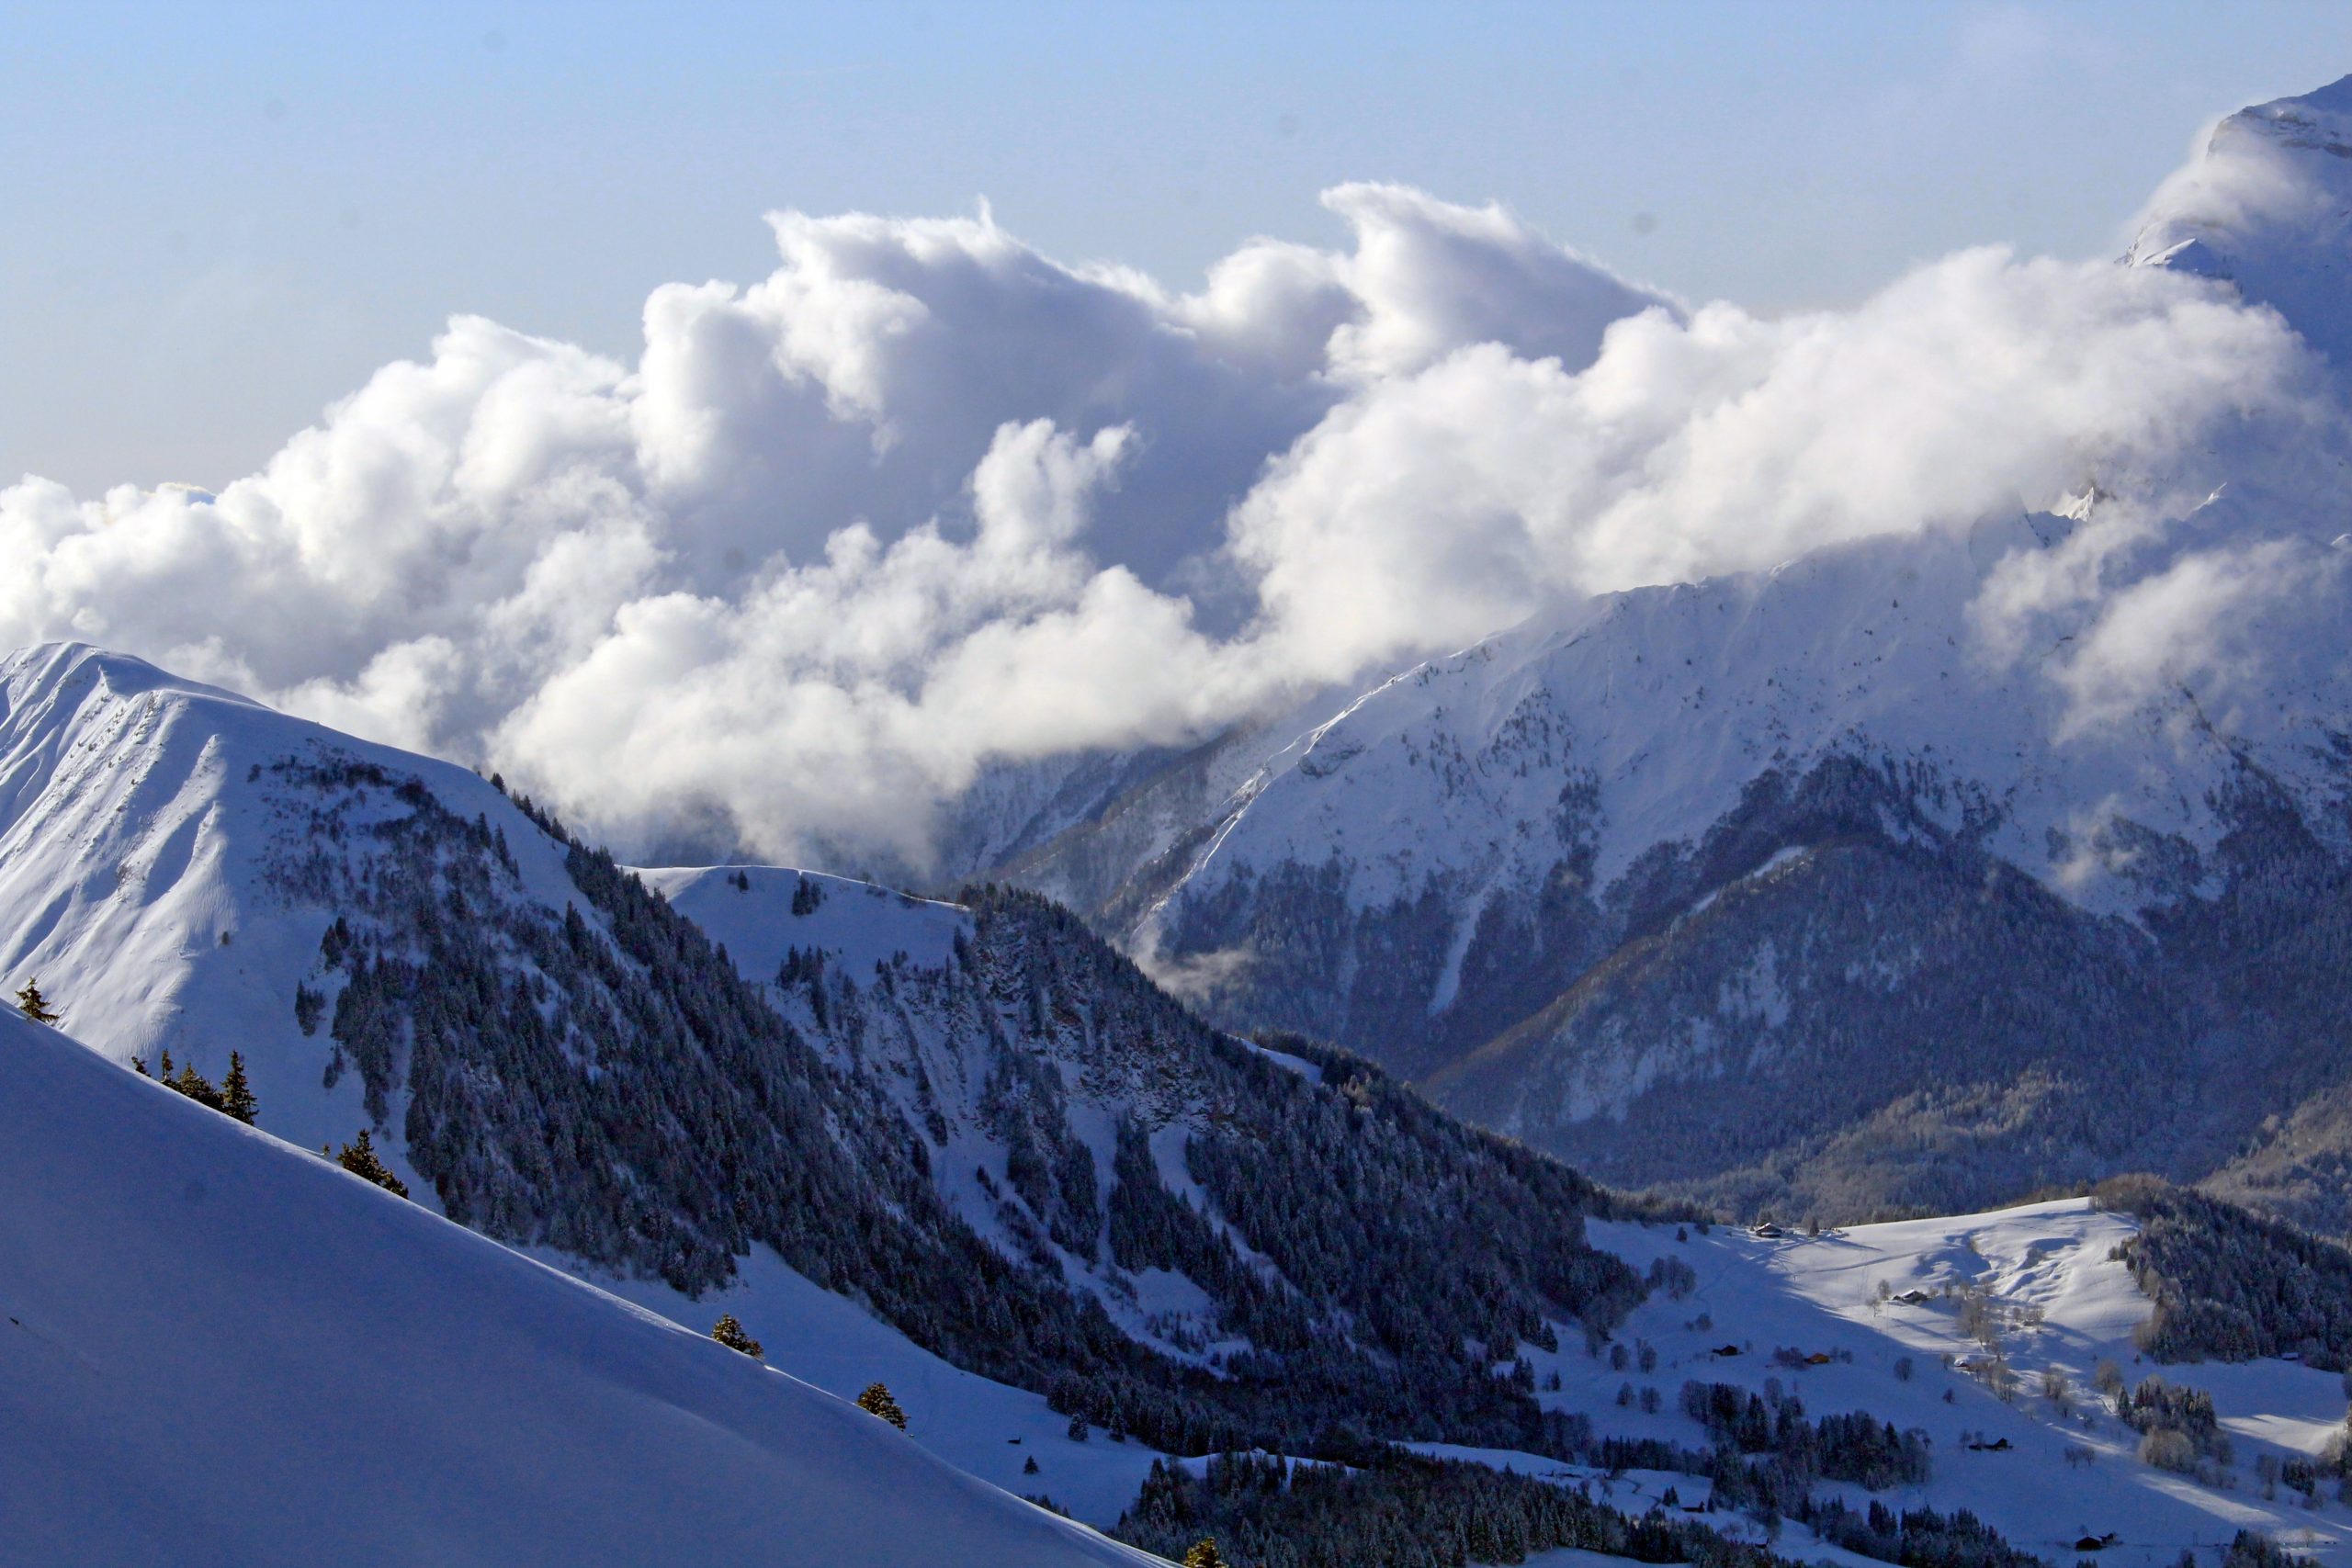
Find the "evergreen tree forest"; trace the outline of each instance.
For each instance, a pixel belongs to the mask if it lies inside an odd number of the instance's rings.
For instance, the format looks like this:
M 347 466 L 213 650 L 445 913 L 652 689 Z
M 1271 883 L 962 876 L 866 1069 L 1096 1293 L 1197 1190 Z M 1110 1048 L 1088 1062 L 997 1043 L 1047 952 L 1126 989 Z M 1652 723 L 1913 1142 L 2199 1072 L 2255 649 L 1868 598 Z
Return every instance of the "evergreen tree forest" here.
M 1703 1568 L 1781 1568 L 1790 1562 L 1762 1548 L 1726 1539 L 1702 1513 L 1627 1515 L 1590 1496 L 1589 1483 L 1574 1486 L 1459 1461 L 1430 1459 L 1394 1449 L 1360 1451 L 1348 1465 L 1319 1465 L 1243 1452 L 1215 1455 L 1197 1475 L 1182 1466 L 1156 1461 L 1138 1497 L 1112 1532 L 1119 1539 L 1181 1562 L 1190 1544 L 1207 1538 L 1233 1568 L 1466 1568 L 1470 1563 L 1516 1564 L 1542 1551 L 1573 1548 L 1647 1563 L 1690 1563 Z M 2041 1560 L 2014 1546 L 1964 1510 L 1945 1516 L 1927 1507 L 1897 1511 L 1873 1500 L 1865 1508 L 1799 1499 L 1787 1514 L 1854 1553 L 1912 1568 L 2042 1568 Z
M 454 1219 L 498 1238 L 548 1247 L 695 1293 L 725 1283 L 750 1248 L 764 1245 L 820 1285 L 857 1296 L 916 1341 L 961 1366 L 1045 1394 L 1072 1418 L 1182 1452 L 1249 1446 L 1319 1452 L 1364 1431 L 1568 1453 L 1582 1441 L 1581 1423 L 1538 1409 L 1528 1379 L 1509 1374 L 1517 1344 L 1605 1331 L 1642 1295 L 1644 1282 L 1584 1240 L 1584 1215 L 1630 1212 L 1623 1201 L 1552 1161 L 1451 1122 L 1363 1061 L 1294 1040 L 1275 1043 L 1315 1069 L 1305 1076 L 1202 1024 L 1066 911 L 1031 894 L 971 889 L 972 925 L 944 965 L 894 959 L 862 977 L 807 957 L 770 985 L 742 979 L 725 953 L 628 872 L 519 800 L 558 849 L 579 898 L 559 916 L 522 895 L 520 867 L 503 829 L 449 812 L 416 780 L 357 761 L 309 758 L 276 765 L 313 804 L 277 870 L 284 892 L 330 909 L 315 969 L 294 998 L 299 1022 L 324 1026 L 324 1080 L 357 1074 L 368 1115 L 382 1127 L 401 1102 L 406 1156 Z M 942 1197 L 933 1168 L 947 1128 L 922 1075 L 871 1070 L 916 1017 L 946 1023 L 989 1066 L 977 1113 L 1008 1153 L 997 1192 L 1011 1248 L 984 1239 Z M 1072 1289 L 1061 1256 L 1129 1270 L 1176 1263 L 1211 1295 L 1226 1346 L 1210 1367 L 1162 1354 L 1117 1327 L 1091 1292 Z M 1093 1073 L 1136 1086 L 1109 1169 L 1072 1135 L 1069 1085 Z M 1149 1139 L 1184 1128 L 1182 1193 L 1150 1165 Z
M 2244 1360 L 2294 1351 L 2312 1365 L 2334 1371 L 2352 1367 L 2352 1249 L 2309 1234 L 2298 1226 L 2151 1177 L 2116 1178 L 2093 1189 L 2097 1201 L 2136 1217 L 2141 1228 L 2120 1250 L 2155 1307 L 2138 1335 L 2143 1348 L 2159 1361 Z

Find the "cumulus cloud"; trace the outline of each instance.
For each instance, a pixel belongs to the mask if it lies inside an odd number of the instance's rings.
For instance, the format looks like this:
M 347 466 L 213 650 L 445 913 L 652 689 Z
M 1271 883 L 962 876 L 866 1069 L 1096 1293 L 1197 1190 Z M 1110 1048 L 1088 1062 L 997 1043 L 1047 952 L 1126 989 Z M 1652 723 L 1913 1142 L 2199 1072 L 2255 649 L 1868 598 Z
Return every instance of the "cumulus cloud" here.
M 461 316 L 419 361 L 389 366 L 218 498 L 124 490 L 85 500 L 36 479 L 0 491 L 0 639 L 77 637 L 132 650 L 366 734 L 502 770 L 629 848 L 691 836 L 771 854 L 871 853 L 922 868 L 938 813 L 992 762 L 1196 739 L 1294 693 L 1495 631 L 1554 598 L 1765 565 L 1842 538 L 1959 525 L 1997 510 L 2046 505 L 2089 475 L 2129 475 L 2145 517 L 2215 482 L 2233 431 L 2310 423 L 2331 395 L 2292 330 L 2209 281 L 2163 269 L 2060 264 L 1975 250 L 1917 269 L 1855 310 L 1765 320 L 1721 302 L 1690 309 L 1537 234 L 1499 208 L 1459 208 L 1398 186 L 1346 186 L 1326 195 L 1346 248 L 1252 241 L 1182 294 L 1118 266 L 1065 266 L 1023 244 L 991 219 L 773 218 L 780 265 L 755 285 L 666 285 L 649 299 L 634 365 Z M 2117 554 L 2079 547 L 2066 571 L 2009 581 L 1985 637 L 2062 611 L 2098 624 L 2065 676 L 2087 715 L 2124 701 L 2132 652 L 2284 569 L 2284 557 L 2220 557 L 2118 597 Z
M 2206 468 L 2199 442 L 2247 405 L 2295 419 L 2316 393 L 2302 348 L 2276 315 L 2237 308 L 2191 280 L 2160 270 L 2018 261 L 2001 250 L 1976 250 L 1917 269 L 1856 310 L 1767 321 L 1719 303 L 1681 320 L 1657 309 L 1617 320 L 1586 370 L 1482 344 L 1351 398 L 1284 455 L 1234 513 L 1234 549 L 1252 567 L 1287 660 L 1330 676 L 1405 651 L 1417 637 L 1439 643 L 1476 636 L 1526 614 L 1555 592 L 1588 592 L 1774 564 L 1829 542 L 1964 523 L 1991 512 L 2048 505 L 2093 468 L 2132 474 L 2142 488 L 2177 487 Z

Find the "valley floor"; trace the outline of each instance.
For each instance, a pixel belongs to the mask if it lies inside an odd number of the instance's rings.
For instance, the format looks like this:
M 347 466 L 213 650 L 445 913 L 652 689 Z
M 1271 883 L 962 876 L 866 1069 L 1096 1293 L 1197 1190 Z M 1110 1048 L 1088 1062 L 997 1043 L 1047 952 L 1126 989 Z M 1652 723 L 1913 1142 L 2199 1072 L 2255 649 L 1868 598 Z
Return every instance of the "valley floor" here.
M 1622 1328 L 1620 1341 L 1656 1348 L 1655 1371 L 1614 1370 L 1564 1335 L 1560 1354 L 1530 1353 L 1541 1387 L 1556 1370 L 1562 1387 L 1539 1395 L 1549 1405 L 1590 1413 L 1600 1434 L 1703 1444 L 1700 1427 L 1678 1409 L 1684 1382 L 1724 1382 L 1760 1393 L 1771 1382 L 1801 1397 L 1812 1417 L 1858 1410 L 1930 1437 L 1936 1466 L 1929 1483 L 1874 1495 L 1888 1506 L 1971 1509 L 2020 1547 L 2058 1563 L 2075 1560 L 2082 1537 L 2117 1533 L 2097 1562 L 2161 1568 L 2188 1549 L 2209 1560 L 2241 1529 L 2259 1529 L 2323 1563 L 2352 1562 L 2352 1512 L 2323 1484 L 2315 1508 L 2281 1485 L 2267 1499 L 2256 1470 L 2262 1458 L 2314 1457 L 2344 1420 L 2346 1400 L 2337 1375 L 2282 1360 L 2160 1366 L 2139 1359 L 2131 1336 L 2150 1310 L 2127 1268 L 2109 1252 L 2132 1232 L 2132 1219 L 2073 1200 L 1979 1214 L 1769 1237 L 1720 1227 L 1677 1241 L 1675 1225 L 1594 1224 L 1595 1243 L 1645 1269 L 1656 1258 L 1679 1258 L 1694 1271 L 1696 1286 L 1679 1301 L 1659 1291 Z M 2091 1386 L 2097 1366 L 2111 1359 L 2132 1384 L 2150 1374 L 2211 1393 L 2236 1454 L 2220 1486 L 2156 1470 L 2135 1457 L 2139 1438 Z M 1703 1497 L 1707 1483 L 1692 1477 L 1635 1473 L 1616 1480 L 1536 1456 L 1482 1454 L 1490 1462 L 1589 1483 L 1621 1507 L 1641 1512 L 1669 1483 L 1686 1505 Z M 2018 1389 L 2007 1404 L 1963 1367 L 1984 1352 L 1960 1326 L 1960 1310 L 1945 1286 L 1976 1288 L 2007 1325 L 2002 1335 Z M 1800 1557 L 1858 1562 L 1789 1528 L 1776 1549 Z M 1658 1390 L 1658 1414 L 1615 1403 L 1624 1386 Z M 2042 1393 L 2046 1371 L 2064 1374 L 2072 1393 L 2063 1404 Z M 1822 1488 L 1861 1508 L 1873 1495 L 1834 1482 Z M 1831 1361 L 1794 1368 L 1774 1362 L 1782 1348 Z M 1883 1284 L 1891 1299 L 1918 1290 L 1930 1298 L 1916 1305 L 1880 1297 Z M 1971 1450 L 1971 1438 L 2007 1450 Z
M 2337 1375 L 2280 1360 L 2160 1367 L 2139 1359 L 2131 1337 L 2150 1309 L 2127 1269 L 2108 1255 L 2133 1228 L 2130 1218 L 2071 1200 L 1987 1213 L 1766 1238 L 1743 1230 L 1625 1224 L 1595 1224 L 1593 1240 L 1645 1269 L 1656 1258 L 1679 1258 L 1692 1269 L 1696 1287 L 1678 1300 L 1659 1291 L 1623 1325 L 1619 1341 L 1657 1352 L 1652 1372 L 1587 1355 L 1572 1330 L 1556 1355 L 1529 1350 L 1545 1405 L 1589 1414 L 1599 1433 L 1705 1447 L 1704 1432 L 1678 1408 L 1684 1382 L 1722 1382 L 1758 1392 L 1774 1382 L 1802 1398 L 1812 1417 L 1860 1410 L 1932 1439 L 1936 1472 L 1929 1483 L 1873 1495 L 1848 1483 L 1823 1486 L 1851 1503 L 1972 1510 L 2020 1547 L 2058 1563 L 2075 1561 L 2081 1537 L 2116 1532 L 2099 1562 L 2167 1568 L 2185 1548 L 2211 1559 L 2241 1529 L 2259 1529 L 2324 1564 L 2352 1563 L 2352 1512 L 2324 1487 L 2315 1509 L 2283 1486 L 2267 1499 L 2256 1470 L 2261 1457 L 2315 1456 L 2343 1421 L 2346 1401 Z M 1042 1398 L 956 1369 L 768 1257 L 748 1261 L 740 1284 L 691 1303 L 658 1284 L 599 1281 L 608 1290 L 691 1325 L 732 1311 L 765 1343 L 769 1363 L 845 1398 L 876 1379 L 888 1382 L 911 1417 L 910 1436 L 950 1464 L 1017 1493 L 1046 1495 L 1084 1521 L 1108 1527 L 1133 1499 L 1156 1453 L 1139 1443 L 1075 1442 Z M 2111 1359 L 2132 1383 L 2153 1374 L 2212 1393 L 2236 1454 L 2220 1487 L 2154 1469 L 2135 1457 L 2139 1440 L 2091 1386 L 2098 1363 Z M 1605 1472 L 1530 1454 L 1415 1443 L 1420 1452 L 1477 1461 L 1579 1486 L 1626 1512 L 1642 1513 L 1671 1487 L 1685 1506 L 1705 1499 L 1704 1479 L 1659 1472 Z M 2008 1324 L 2003 1340 L 2019 1388 L 2006 1404 L 1963 1366 L 1983 1354 L 1945 1286 L 1976 1288 Z M 1789 1524 L 1777 1532 L 1775 1550 L 1805 1560 L 1852 1565 L 1867 1562 Z M 1728 1513 L 1707 1520 L 1728 1534 L 1763 1541 L 1762 1529 Z M 2063 1373 L 2072 1392 L 2063 1406 L 2041 1392 L 2047 1371 Z M 1833 1359 L 1795 1369 L 1774 1361 L 1782 1348 Z M 1577 1568 L 1589 1553 L 1539 1558 L 1546 1568 Z M 1657 1390 L 1660 1411 L 1645 1416 L 1637 1404 L 1643 1388 Z M 1916 1290 L 1931 1299 L 1913 1305 L 1890 1299 Z M 1971 1439 L 2010 1447 L 1973 1452 Z

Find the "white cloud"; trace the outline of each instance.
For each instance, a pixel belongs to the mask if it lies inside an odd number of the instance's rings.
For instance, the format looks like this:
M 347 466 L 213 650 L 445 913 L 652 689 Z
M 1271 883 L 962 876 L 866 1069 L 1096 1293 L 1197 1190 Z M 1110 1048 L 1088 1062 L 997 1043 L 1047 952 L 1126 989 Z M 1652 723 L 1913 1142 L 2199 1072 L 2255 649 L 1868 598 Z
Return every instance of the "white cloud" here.
M 2206 719 L 2236 729 L 2230 707 L 2259 693 L 2268 655 L 2278 646 L 2278 624 L 2340 589 L 2336 562 L 2298 540 L 2265 539 L 2245 544 L 2190 551 L 2112 593 L 2102 604 L 2087 629 L 2053 671 L 2069 700 L 2059 731 L 2063 739 L 2121 722 L 2160 695 L 2186 694 Z
M 1489 345 L 1461 351 L 1418 373 L 1384 379 L 1341 405 L 1282 458 L 1235 514 L 1235 547 L 1256 573 L 1285 661 L 1332 678 L 1415 646 L 1462 641 L 1526 615 L 1551 593 L 1597 592 L 1773 564 L 1828 542 L 1965 523 L 1993 511 L 2048 505 L 2089 472 L 2132 473 L 2143 487 L 2176 491 L 2211 466 L 2199 442 L 2247 406 L 2299 422 L 2318 392 L 2306 354 L 2275 315 L 2234 308 L 2199 282 L 2159 270 L 2017 261 L 2000 250 L 1975 250 L 1916 270 L 1855 310 L 1766 321 L 1718 303 L 1680 320 L 1659 309 L 1618 320 L 1583 372 Z
M 2090 474 L 2134 476 L 2143 516 L 2221 476 L 2220 436 L 2251 424 L 2307 424 L 2326 396 L 2291 332 L 2195 277 L 1969 252 L 1916 270 L 1854 310 L 1764 320 L 1721 303 L 1690 310 L 1533 233 L 1499 208 L 1457 208 L 1398 186 L 1343 186 L 1324 198 L 1352 235 L 1344 252 L 1253 241 L 1183 296 L 1116 266 L 1064 267 L 978 218 L 775 217 L 780 265 L 756 285 L 666 285 L 646 302 L 643 352 L 632 366 L 461 316 L 418 362 L 391 365 L 215 501 L 122 490 L 86 502 L 37 479 L 0 491 L 0 639 L 80 637 L 146 654 L 364 733 L 499 768 L 628 847 L 692 829 L 785 856 L 821 843 L 922 862 L 935 814 L 990 760 L 1193 739 L 1291 690 L 1488 633 L 1554 597 L 1771 563 L 1830 541 L 1964 524 L 1991 511 L 2047 503 Z M 2067 574 L 2008 581 L 1986 636 L 2063 608 L 2099 626 L 2066 674 L 2084 714 L 2111 709 L 2149 640 L 2218 619 L 2268 569 L 2263 557 L 2222 558 L 2120 596 L 2107 557 L 2078 549 Z

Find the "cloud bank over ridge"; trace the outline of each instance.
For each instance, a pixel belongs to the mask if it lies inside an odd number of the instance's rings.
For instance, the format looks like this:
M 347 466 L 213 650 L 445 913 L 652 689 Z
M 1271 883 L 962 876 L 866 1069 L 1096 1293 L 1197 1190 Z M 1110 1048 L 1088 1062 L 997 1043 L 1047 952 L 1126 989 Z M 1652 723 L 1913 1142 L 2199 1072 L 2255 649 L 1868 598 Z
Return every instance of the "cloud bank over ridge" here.
M 1461 208 L 1396 186 L 1343 186 L 1323 198 L 1351 236 L 1344 250 L 1253 241 L 1182 295 L 1129 270 L 1047 259 L 990 219 L 773 216 L 780 265 L 758 284 L 665 285 L 649 299 L 634 366 L 459 316 L 420 361 L 389 365 L 253 474 L 203 495 L 125 488 L 87 499 L 35 478 L 0 491 L 0 642 L 74 637 L 133 651 L 368 736 L 501 770 L 627 847 L 695 825 L 770 856 L 857 845 L 920 866 L 934 813 L 991 761 L 1193 739 L 1290 694 L 1478 638 L 1557 598 L 1771 565 L 1822 545 L 2051 505 L 2094 479 L 2118 493 L 2098 550 L 2006 579 L 1986 619 L 1988 650 L 2054 604 L 2123 616 L 2080 671 L 2085 723 L 2127 701 L 2149 627 L 2200 625 L 2199 604 L 2238 604 L 2293 570 L 2288 547 L 2217 541 L 2212 560 L 2130 565 L 2153 535 L 2235 473 L 2230 455 L 2339 427 L 2333 380 L 2285 320 L 2177 268 L 2064 263 L 1974 249 L 1918 267 L 1851 310 L 1763 320 L 1725 302 L 1689 308 L 1533 232 L 1499 208 Z

